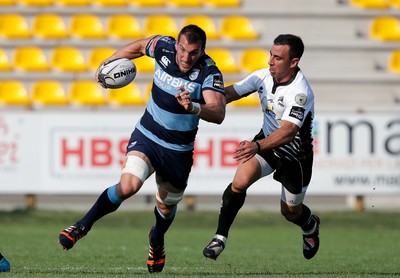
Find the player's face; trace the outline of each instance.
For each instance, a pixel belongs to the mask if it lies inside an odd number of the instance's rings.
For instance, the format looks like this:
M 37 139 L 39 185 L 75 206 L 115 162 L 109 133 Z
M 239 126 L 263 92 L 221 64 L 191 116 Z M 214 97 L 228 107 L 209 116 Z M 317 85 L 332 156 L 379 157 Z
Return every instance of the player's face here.
M 191 70 L 191 68 L 195 65 L 199 58 L 203 55 L 203 51 L 201 47 L 201 42 L 192 43 L 188 43 L 187 39 L 185 35 L 182 35 L 179 40 L 176 44 L 176 49 L 177 53 L 176 57 L 176 61 L 181 71 L 181 72 L 186 73 Z
M 275 78 L 278 83 L 287 82 L 291 78 L 293 73 L 293 69 L 297 66 L 299 58 L 290 58 L 289 51 L 290 50 L 288 45 L 276 45 L 274 44 L 271 49 L 270 54 L 270 58 L 268 63 L 270 67 L 269 69 L 271 76 Z

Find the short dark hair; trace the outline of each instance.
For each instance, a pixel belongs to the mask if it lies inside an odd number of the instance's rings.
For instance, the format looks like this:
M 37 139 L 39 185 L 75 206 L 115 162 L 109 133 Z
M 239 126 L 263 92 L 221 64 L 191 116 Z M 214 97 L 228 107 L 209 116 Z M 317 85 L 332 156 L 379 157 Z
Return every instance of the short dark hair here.
M 294 58 L 301 58 L 303 54 L 304 50 L 304 45 L 302 39 L 298 36 L 290 34 L 279 34 L 281 35 L 277 36 L 273 42 L 276 45 L 288 45 L 290 49 L 289 54 L 291 59 Z
M 189 43 L 195 43 L 200 41 L 201 43 L 202 50 L 205 50 L 206 44 L 206 34 L 204 30 L 196 25 L 191 24 L 186 26 L 182 28 L 178 35 L 178 41 L 180 41 L 181 35 L 185 35 Z

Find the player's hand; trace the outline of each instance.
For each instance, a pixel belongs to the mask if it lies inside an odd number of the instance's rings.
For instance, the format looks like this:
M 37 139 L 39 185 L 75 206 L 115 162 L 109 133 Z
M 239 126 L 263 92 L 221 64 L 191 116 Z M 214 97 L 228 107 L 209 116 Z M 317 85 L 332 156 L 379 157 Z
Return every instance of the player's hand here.
M 258 151 L 258 148 L 257 143 L 245 140 L 241 142 L 240 143 L 237 149 L 235 150 L 233 158 L 237 161 L 241 161 L 239 162 L 244 163 L 246 162 L 256 155 Z
M 187 111 L 192 111 L 193 109 L 193 104 L 190 95 L 188 91 L 183 88 L 185 87 L 179 87 L 178 90 L 179 91 L 176 95 L 176 98 L 180 105 L 182 105 L 185 109 Z

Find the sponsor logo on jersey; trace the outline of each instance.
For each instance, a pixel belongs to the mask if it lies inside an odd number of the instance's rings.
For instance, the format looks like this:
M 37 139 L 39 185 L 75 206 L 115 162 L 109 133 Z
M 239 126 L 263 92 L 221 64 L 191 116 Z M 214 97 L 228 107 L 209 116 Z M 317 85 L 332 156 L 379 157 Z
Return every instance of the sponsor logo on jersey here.
M 157 80 L 155 80 L 155 81 L 160 88 L 164 88 L 166 89 L 170 87 L 173 88 L 183 87 L 190 92 L 194 92 L 196 87 L 196 84 L 179 78 L 174 77 L 163 71 L 159 69 L 157 69 L 154 75 Z
M 217 75 L 213 76 L 213 87 L 214 87 L 218 89 L 224 89 L 224 86 L 223 81 L 221 76 Z
M 166 56 L 162 56 L 160 62 L 165 68 L 168 67 L 171 62 Z
M 301 107 L 293 106 L 290 111 L 289 116 L 293 117 L 301 121 L 303 120 L 304 116 L 305 109 Z
M 284 96 L 280 96 L 278 99 L 277 104 L 279 106 L 284 107 L 283 100 L 284 100 Z

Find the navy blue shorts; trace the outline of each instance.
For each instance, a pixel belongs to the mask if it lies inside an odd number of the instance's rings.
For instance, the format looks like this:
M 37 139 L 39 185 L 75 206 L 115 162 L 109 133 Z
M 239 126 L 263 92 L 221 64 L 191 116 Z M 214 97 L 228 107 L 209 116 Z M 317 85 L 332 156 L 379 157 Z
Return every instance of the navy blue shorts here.
M 187 187 L 187 183 L 193 163 L 193 151 L 177 151 L 169 149 L 159 145 L 142 134 L 139 130 L 135 129 L 132 133 L 126 149 L 126 153 L 133 151 L 138 151 L 144 153 L 149 159 L 155 170 L 156 175 L 161 176 L 164 182 L 168 182 L 177 189 L 183 190 Z

